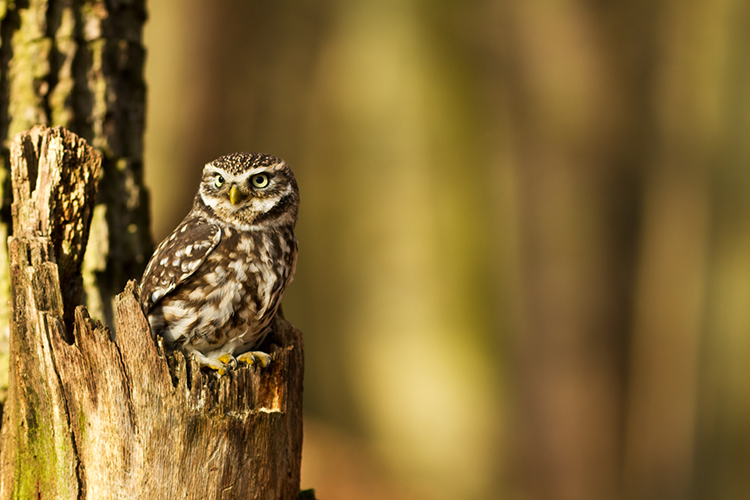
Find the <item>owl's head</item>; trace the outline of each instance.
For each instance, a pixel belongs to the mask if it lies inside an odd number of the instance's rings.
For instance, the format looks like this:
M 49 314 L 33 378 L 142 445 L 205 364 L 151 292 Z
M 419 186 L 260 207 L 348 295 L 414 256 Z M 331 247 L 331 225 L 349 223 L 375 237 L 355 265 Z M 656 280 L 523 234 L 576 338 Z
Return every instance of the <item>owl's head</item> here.
M 299 199 L 297 184 L 292 171 L 284 161 L 270 155 L 241 152 L 223 156 L 205 165 L 196 203 L 202 204 L 219 219 L 244 231 L 288 225 L 294 226 L 296 222 Z

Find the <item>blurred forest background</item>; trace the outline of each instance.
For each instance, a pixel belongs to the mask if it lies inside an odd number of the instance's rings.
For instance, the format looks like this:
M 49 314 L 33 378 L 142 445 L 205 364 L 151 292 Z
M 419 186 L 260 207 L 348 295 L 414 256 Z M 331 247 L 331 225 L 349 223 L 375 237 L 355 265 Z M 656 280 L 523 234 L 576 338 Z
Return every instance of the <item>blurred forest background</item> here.
M 286 316 L 304 332 L 306 345 L 304 488 L 315 487 L 320 499 L 515 499 L 519 500 L 750 499 L 750 3 L 746 0 L 329 0 L 225 1 L 152 0 L 146 32 L 148 99 L 146 178 L 151 191 L 154 239 L 161 240 L 188 211 L 204 162 L 237 150 L 265 151 L 286 159 L 297 175 L 302 197 L 298 274 L 283 303 Z

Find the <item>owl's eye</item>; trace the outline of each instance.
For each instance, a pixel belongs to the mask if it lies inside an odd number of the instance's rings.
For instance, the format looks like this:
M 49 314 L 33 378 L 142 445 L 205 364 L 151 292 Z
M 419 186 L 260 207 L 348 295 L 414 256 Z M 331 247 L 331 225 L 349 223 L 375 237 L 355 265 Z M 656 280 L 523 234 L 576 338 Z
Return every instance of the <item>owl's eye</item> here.
M 214 179 L 214 184 L 216 188 L 219 188 L 224 184 L 225 180 L 220 174 L 217 174 Z
M 257 174 L 251 177 L 251 181 L 252 185 L 256 188 L 262 188 L 266 187 L 269 183 L 269 178 L 267 174 L 260 173 L 262 174 Z

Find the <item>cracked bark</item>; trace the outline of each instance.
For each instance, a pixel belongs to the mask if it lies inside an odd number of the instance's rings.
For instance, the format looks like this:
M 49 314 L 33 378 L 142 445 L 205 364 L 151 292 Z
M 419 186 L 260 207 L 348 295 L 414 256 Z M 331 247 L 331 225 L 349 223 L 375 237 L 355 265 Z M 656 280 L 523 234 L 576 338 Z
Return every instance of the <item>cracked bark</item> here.
M 91 245 L 83 267 L 84 300 L 92 315 L 112 326 L 114 296 L 123 289 L 128 279 L 140 275 L 152 249 L 150 234 L 148 200 L 142 177 L 143 135 L 145 116 L 145 85 L 143 79 L 144 50 L 142 46 L 142 28 L 146 18 L 145 0 L 32 0 L 17 2 L 0 0 L 0 239 L 6 240 L 11 228 L 9 157 L 8 147 L 17 133 L 39 124 L 65 127 L 83 138 L 101 153 L 103 174 L 91 226 Z M 8 258 L 5 247 L 0 244 L 0 405 L 4 400 L 7 370 L 7 324 L 9 295 Z
M 0 498 L 85 499 L 128 498 L 156 499 L 169 498 L 221 499 L 244 498 L 296 499 L 299 489 L 302 434 L 301 398 L 303 362 L 301 334 L 281 318 L 275 320 L 274 333 L 266 347 L 273 357 L 268 368 L 241 368 L 222 378 L 202 373 L 193 359 L 186 360 L 180 353 L 166 358 L 159 342 L 152 339 L 132 281 L 116 299 L 114 310 L 115 332 L 90 318 L 86 308 L 79 305 L 82 263 L 100 168 L 100 156 L 86 142 L 64 129 L 39 127 L 18 136 L 12 147 L 11 158 L 14 201 L 12 206 L 14 235 L 10 238 L 11 286 L 10 386 L 0 437 Z

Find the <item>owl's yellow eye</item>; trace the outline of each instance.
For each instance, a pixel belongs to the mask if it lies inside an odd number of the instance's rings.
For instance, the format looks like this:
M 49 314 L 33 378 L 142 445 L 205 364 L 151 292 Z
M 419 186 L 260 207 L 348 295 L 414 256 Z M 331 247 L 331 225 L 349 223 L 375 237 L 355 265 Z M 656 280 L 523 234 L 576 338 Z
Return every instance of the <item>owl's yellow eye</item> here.
M 217 174 L 214 179 L 214 184 L 216 188 L 219 188 L 224 184 L 225 180 L 220 174 Z
M 261 174 L 257 174 L 251 177 L 251 181 L 252 185 L 256 188 L 262 188 L 266 187 L 269 183 L 269 178 L 267 174 Z

